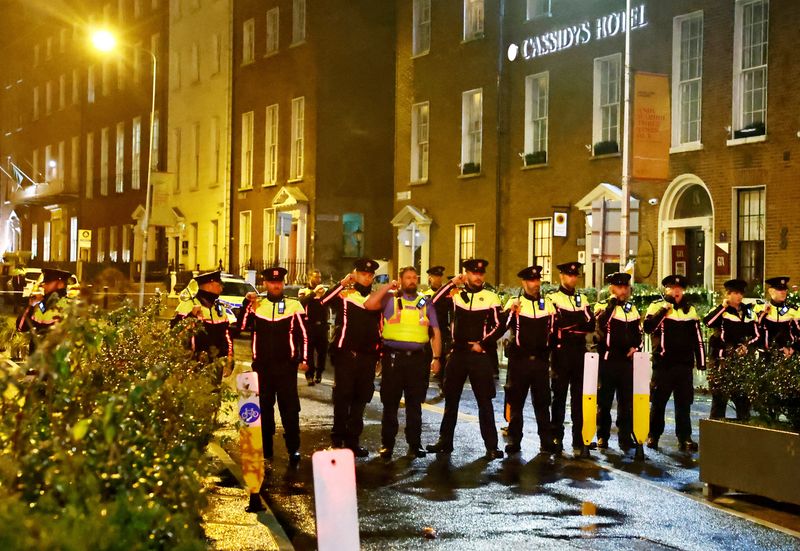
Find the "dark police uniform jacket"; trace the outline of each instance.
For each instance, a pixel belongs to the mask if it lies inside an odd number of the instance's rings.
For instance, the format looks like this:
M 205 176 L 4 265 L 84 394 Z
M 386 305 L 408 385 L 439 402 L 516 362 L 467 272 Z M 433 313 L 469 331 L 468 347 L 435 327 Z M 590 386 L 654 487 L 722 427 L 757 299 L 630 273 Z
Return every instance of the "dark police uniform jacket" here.
M 609 299 L 596 303 L 594 312 L 597 320 L 597 334 L 598 338 L 597 347 L 601 360 L 629 360 L 627 356 L 631 348 L 639 350 L 642 340 L 642 335 L 640 325 L 640 315 L 636 307 L 630 302 L 621 303 L 614 296 Z
M 654 366 L 691 363 L 693 358 L 700 369 L 705 368 L 705 354 L 700 326 L 700 320 L 694 307 L 688 303 L 684 297 L 680 305 L 672 304 L 672 309 L 668 311 L 668 303 L 664 300 L 659 300 L 651 303 L 647 310 L 643 324 L 644 332 L 651 335 L 653 346 L 653 356 Z
M 191 318 L 198 319 L 202 324 L 203 330 L 196 333 L 189 344 L 196 357 L 205 352 L 211 357 L 233 357 L 233 343 L 230 333 L 230 323 L 225 309 L 217 300 L 209 307 L 195 296 L 190 300 L 184 301 L 179 304 L 171 321 L 171 327 L 184 320 Z M 199 316 L 193 312 L 196 307 L 200 308 Z
M 478 342 L 486 353 L 496 349 L 496 343 L 505 331 L 505 324 L 506 316 L 503 312 L 501 303 L 498 295 L 484 288 L 477 290 L 466 288 L 459 292 L 451 281 L 442 286 L 434 295 L 432 300 L 434 305 L 450 296 L 453 302 L 453 327 L 452 338 L 454 350 L 469 350 L 472 342 Z
M 379 354 L 381 347 L 381 330 L 382 312 L 378 310 L 368 310 L 363 306 L 371 292 L 371 287 L 366 287 L 356 284 L 351 288 L 346 289 L 339 283 L 325 294 L 320 301 L 323 306 L 329 305 L 335 313 L 335 328 L 334 337 L 331 345 L 333 351 L 345 351 L 368 354 Z
M 281 296 L 276 298 L 270 297 L 261 298 L 256 301 L 244 301 L 242 311 L 243 312 L 240 327 L 245 327 L 248 322 L 253 322 L 252 344 L 253 364 L 263 366 L 272 364 L 305 363 L 308 357 L 308 337 L 304 319 L 305 315 L 304 309 L 298 300 Z

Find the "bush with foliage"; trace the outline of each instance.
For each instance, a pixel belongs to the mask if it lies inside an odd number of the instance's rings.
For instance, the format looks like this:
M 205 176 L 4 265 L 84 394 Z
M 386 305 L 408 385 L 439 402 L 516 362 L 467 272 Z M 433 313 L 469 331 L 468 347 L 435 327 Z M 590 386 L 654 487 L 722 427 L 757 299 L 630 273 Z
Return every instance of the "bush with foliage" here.
M 23 380 L 0 370 L 0 549 L 205 549 L 207 544 L 200 526 L 200 515 L 207 502 L 202 481 L 208 474 L 209 460 L 203 451 L 213 432 L 219 399 L 214 380 L 217 365 L 194 362 L 182 347 L 177 328 L 171 331 L 155 315 L 156 303 L 143 313 L 129 306 L 105 313 L 75 305 L 63 320 L 46 336 L 26 366 L 38 373 Z

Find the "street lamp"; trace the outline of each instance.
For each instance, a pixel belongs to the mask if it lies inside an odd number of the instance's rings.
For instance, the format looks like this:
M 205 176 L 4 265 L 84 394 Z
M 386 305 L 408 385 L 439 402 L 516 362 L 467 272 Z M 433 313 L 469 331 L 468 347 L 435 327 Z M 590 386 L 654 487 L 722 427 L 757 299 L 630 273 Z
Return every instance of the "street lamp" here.
M 135 50 L 140 50 L 150 55 L 152 62 L 152 86 L 150 118 L 149 144 L 147 158 L 146 185 L 146 199 L 143 219 L 142 223 L 143 229 L 142 252 L 139 295 L 139 309 L 143 308 L 145 288 L 149 235 L 149 224 L 150 220 L 152 188 L 151 183 L 153 138 L 154 134 L 156 89 L 157 67 L 157 57 L 152 51 L 136 46 L 129 46 Z M 109 53 L 117 48 L 117 40 L 114 34 L 106 29 L 100 29 L 93 32 L 91 36 L 92 46 L 97 50 L 104 53 Z

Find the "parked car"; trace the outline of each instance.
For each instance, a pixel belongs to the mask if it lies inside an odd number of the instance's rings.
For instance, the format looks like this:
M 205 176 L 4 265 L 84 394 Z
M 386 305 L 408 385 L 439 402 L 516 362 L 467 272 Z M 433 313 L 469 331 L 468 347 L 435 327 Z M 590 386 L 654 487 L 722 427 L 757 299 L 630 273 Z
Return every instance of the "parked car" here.
M 25 272 L 26 284 L 23 290 L 23 298 L 28 299 L 32 293 L 36 294 L 41 292 L 41 287 L 43 283 L 43 274 L 41 268 L 25 268 Z M 67 285 L 67 296 L 71 298 L 77 297 L 80 292 L 80 285 L 76 274 L 70 274 Z

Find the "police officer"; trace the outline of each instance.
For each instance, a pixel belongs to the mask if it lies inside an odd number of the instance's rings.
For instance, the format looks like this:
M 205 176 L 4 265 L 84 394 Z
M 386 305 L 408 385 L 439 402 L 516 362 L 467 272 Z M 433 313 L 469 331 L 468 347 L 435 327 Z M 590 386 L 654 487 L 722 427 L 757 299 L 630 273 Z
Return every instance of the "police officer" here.
M 693 371 L 695 362 L 698 370 L 704 370 L 706 361 L 699 316 L 684 294 L 688 282 L 684 275 L 669 275 L 660 282 L 665 290 L 664 298 L 649 304 L 643 323 L 643 331 L 650 336 L 653 344 L 650 425 L 647 446 L 652 449 L 659 449 L 659 440 L 665 428 L 665 412 L 670 396 L 674 396 L 675 430 L 681 451 L 697 451 L 697 443 L 691 439 L 692 432 L 690 410 L 694 398 Z
M 326 359 L 328 348 L 329 312 L 327 307 L 322 304 L 321 300 L 327 289 L 321 284 L 322 278 L 319 270 L 313 270 L 309 275 L 309 281 L 306 289 L 301 291 L 299 300 L 305 308 L 309 341 L 309 368 L 305 375 L 309 387 L 321 382 L 321 376 L 325 369 Z
M 436 399 L 441 399 L 444 397 L 443 390 L 443 382 L 445 374 L 445 367 L 452 340 L 451 333 L 451 316 L 453 308 L 452 296 L 446 295 L 439 300 L 434 304 L 441 337 L 441 358 L 440 362 L 441 368 L 434 376 L 438 383 L 439 391 Z M 429 288 L 423 293 L 431 299 L 442 286 L 446 267 L 439 265 L 431 267 L 427 271 Z
M 42 288 L 43 296 L 39 297 L 35 290 L 32 290 L 27 308 L 19 315 L 16 321 L 16 327 L 19 332 L 30 332 L 30 340 L 29 351 L 32 355 L 36 348 L 36 342 L 39 338 L 43 338 L 62 317 L 68 303 L 66 286 L 71 274 L 66 271 L 48 268 L 44 268 L 42 272 L 43 276 Z
M 557 291 L 549 295 L 556 309 L 555 326 L 555 348 L 552 355 L 552 372 L 551 387 L 553 395 L 552 414 L 551 416 L 556 440 L 555 451 L 559 454 L 563 449 L 564 423 L 566 411 L 566 398 L 569 390 L 571 411 L 573 451 L 579 455 L 583 450 L 582 425 L 583 421 L 582 404 L 583 400 L 584 356 L 586 352 L 586 335 L 595 331 L 595 318 L 585 295 L 576 291 L 577 281 L 582 264 L 575 261 L 558 265 L 561 285 Z
M 758 318 L 759 329 L 762 336 L 762 344 L 765 350 L 782 351 L 787 356 L 792 355 L 800 337 L 800 313 L 797 309 L 786 303 L 789 276 L 779 276 L 765 280 L 769 287 L 768 292 L 771 300 L 763 305 L 756 305 L 754 310 Z
M 751 306 L 742 302 L 747 282 L 740 279 L 732 279 L 723 284 L 727 295 L 720 305 L 708 313 L 704 319 L 704 323 L 717 331 L 712 349 L 714 360 L 717 364 L 734 355 L 745 355 L 751 347 L 756 345 L 760 339 L 760 332 L 758 326 L 758 319 Z M 710 418 L 715 419 L 721 419 L 725 417 L 729 397 L 718 390 L 712 389 L 712 400 Z M 750 407 L 749 401 L 743 392 L 730 397 L 734 403 L 737 420 L 748 420 Z
M 618 441 L 621 450 L 627 453 L 633 446 L 633 355 L 641 346 L 640 316 L 636 307 L 629 300 L 631 292 L 630 280 L 632 275 L 625 273 L 613 273 L 606 277 L 611 295 L 607 300 L 601 301 L 595 305 L 594 312 L 597 321 L 598 351 L 600 356 L 599 371 L 597 441 L 597 447 L 601 449 L 607 448 L 611 429 L 611 408 L 616 392 Z
M 419 276 L 414 266 L 406 266 L 399 271 L 399 282 L 393 281 L 372 294 L 364 305 L 369 310 L 380 309 L 383 314 L 383 342 L 382 369 L 380 393 L 383 406 L 382 429 L 382 446 L 378 452 L 382 458 L 389 459 L 392 454 L 398 429 L 398 410 L 401 398 L 405 395 L 406 427 L 405 433 L 410 455 L 420 458 L 427 455 L 421 444 L 421 405 L 427 393 L 430 370 L 439 371 L 441 355 L 441 337 L 437 322 L 437 313 L 428 296 L 417 292 Z M 429 342 L 433 353 L 432 361 L 428 361 L 426 346 Z
M 509 360 L 505 392 L 509 413 L 508 435 L 510 439 L 504 450 L 509 454 L 520 453 L 523 433 L 523 407 L 530 389 L 540 443 L 540 451 L 546 453 L 554 451 L 553 435 L 550 419 L 550 403 L 549 370 L 550 348 L 556 310 L 550 299 L 541 295 L 541 277 L 542 267 L 537 265 L 524 268 L 517 275 L 522 281 L 522 292 L 519 297 L 509 299 L 506 305 L 508 317 L 507 326 L 511 333 L 511 342 L 507 350 Z
M 262 430 L 264 459 L 271 459 L 273 455 L 273 437 L 275 433 L 274 405 L 277 399 L 290 464 L 296 465 L 300 460 L 300 437 L 299 420 L 300 404 L 297 388 L 297 369 L 307 371 L 308 343 L 303 308 L 299 301 L 284 296 L 284 280 L 287 270 L 281 267 L 273 267 L 261 272 L 267 291 L 266 298 L 252 292 L 248 293 L 243 301 L 241 327 L 245 327 L 249 320 L 253 323 L 252 346 L 253 353 L 252 366 L 259 379 L 259 398 L 262 414 Z
M 465 380 L 469 378 L 478 407 L 480 428 L 486 451 L 486 458 L 490 460 L 504 457 L 503 452 L 497 448 L 498 438 L 492 401 L 496 394 L 491 354 L 496 354 L 496 342 L 505 330 L 504 318 L 499 297 L 494 293 L 484 288 L 484 277 L 488 261 L 481 259 L 469 259 L 462 264 L 466 272 L 457 276 L 440 288 L 433 298 L 434 304 L 448 295 L 455 286 L 464 283 L 464 290 L 453 296 L 453 349 L 448 359 L 444 383 L 445 401 L 445 412 L 441 423 L 439 441 L 426 447 L 428 451 L 436 453 L 451 453 L 460 400 Z
M 192 336 L 188 345 L 197 359 L 204 354 L 211 360 L 217 357 L 226 358 L 223 376 L 227 376 L 231 373 L 233 364 L 233 341 L 230 334 L 229 321 L 226 310 L 218 300 L 219 296 L 222 291 L 221 271 L 214 271 L 198 275 L 194 280 L 197 286 L 197 291 L 186 300 L 181 300 L 171 321 L 171 327 L 184 320 L 191 318 L 199 320 L 202 324 L 203 329 Z M 187 289 L 192 287 L 191 282 Z
M 334 447 L 346 447 L 352 450 L 356 457 L 368 457 L 369 451 L 358 444 L 363 430 L 363 417 L 366 404 L 370 402 L 374 391 L 375 368 L 379 359 L 381 344 L 380 328 L 381 314 L 379 310 L 367 310 L 364 305 L 372 290 L 372 284 L 378 263 L 373 259 L 361 258 L 354 263 L 354 272 L 348 275 L 326 293 L 320 301 L 323 306 L 329 305 L 334 311 L 336 316 L 334 338 L 331 344 L 332 350 L 331 359 L 335 369 L 333 394 L 334 416 L 331 438 Z

